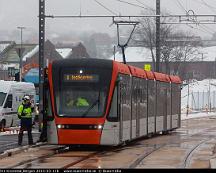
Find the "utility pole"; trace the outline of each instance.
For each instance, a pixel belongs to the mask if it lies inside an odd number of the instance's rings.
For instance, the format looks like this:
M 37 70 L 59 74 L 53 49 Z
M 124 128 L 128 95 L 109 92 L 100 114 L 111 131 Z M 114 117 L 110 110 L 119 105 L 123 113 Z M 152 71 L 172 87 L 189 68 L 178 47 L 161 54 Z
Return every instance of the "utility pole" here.
M 22 46 L 23 38 L 22 39 L 23 35 L 24 34 L 22 34 L 24 29 L 26 28 L 22 26 L 16 28 L 19 29 L 20 29 L 20 34 L 21 32 L 20 37 L 20 45 L 19 54 L 20 62 L 19 67 L 20 69 L 19 72 L 20 70 L 19 74 L 20 72 L 19 76 L 19 80 L 21 83 L 22 79 L 22 62 L 23 50 Z
M 188 77 L 188 81 L 186 82 L 188 82 L 188 86 L 187 97 L 187 106 L 186 110 L 187 108 L 186 112 L 186 116 L 188 116 L 189 112 L 189 94 L 190 96 L 189 89 L 190 88 L 189 85 L 190 81 Z
M 156 72 L 160 72 L 160 16 L 157 16 L 156 19 L 156 69 L 155 67 L 156 71 Z M 160 15 L 160 0 L 156 0 L 156 15 Z
M 43 122 L 43 126 L 42 133 L 44 136 L 46 132 L 46 123 L 44 115 L 44 110 L 45 112 L 44 105 L 44 69 L 44 53 L 45 47 L 44 49 L 45 39 L 45 0 L 39 0 L 39 106 L 40 122 L 44 121 Z

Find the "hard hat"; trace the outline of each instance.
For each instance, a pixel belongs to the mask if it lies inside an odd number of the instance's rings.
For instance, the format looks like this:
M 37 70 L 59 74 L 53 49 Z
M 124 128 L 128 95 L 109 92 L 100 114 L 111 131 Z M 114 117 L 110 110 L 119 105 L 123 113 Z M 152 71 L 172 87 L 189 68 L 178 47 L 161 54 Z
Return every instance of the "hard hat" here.
M 30 100 L 30 97 L 27 95 L 26 94 L 23 98 L 23 100 Z

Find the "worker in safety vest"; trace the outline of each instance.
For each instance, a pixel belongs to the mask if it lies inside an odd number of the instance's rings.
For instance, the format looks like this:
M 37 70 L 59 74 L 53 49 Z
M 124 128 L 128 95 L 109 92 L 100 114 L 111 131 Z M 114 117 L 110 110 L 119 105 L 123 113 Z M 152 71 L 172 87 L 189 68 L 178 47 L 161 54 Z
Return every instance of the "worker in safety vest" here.
M 89 105 L 88 101 L 84 98 L 80 97 L 78 97 L 76 102 L 76 106 L 79 107 L 85 106 L 89 106 Z
M 33 144 L 32 131 L 32 112 L 34 111 L 34 107 L 31 103 L 30 101 L 30 97 L 27 95 L 23 97 L 23 102 L 18 108 L 18 117 L 21 121 L 21 125 L 18 137 L 18 145 L 22 145 L 23 133 L 25 130 L 28 132 L 28 144 L 31 145 Z

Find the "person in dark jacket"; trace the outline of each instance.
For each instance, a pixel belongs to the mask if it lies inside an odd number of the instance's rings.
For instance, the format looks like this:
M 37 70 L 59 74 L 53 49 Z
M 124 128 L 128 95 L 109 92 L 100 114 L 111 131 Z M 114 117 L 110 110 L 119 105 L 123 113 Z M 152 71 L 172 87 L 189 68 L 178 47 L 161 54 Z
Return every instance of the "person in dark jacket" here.
M 33 144 L 32 131 L 32 112 L 34 111 L 34 107 L 31 103 L 30 101 L 30 97 L 27 95 L 23 97 L 23 102 L 18 108 L 18 117 L 21 121 L 21 125 L 18 137 L 18 145 L 22 145 L 23 133 L 25 131 L 29 132 L 28 133 L 28 144 L 31 145 Z

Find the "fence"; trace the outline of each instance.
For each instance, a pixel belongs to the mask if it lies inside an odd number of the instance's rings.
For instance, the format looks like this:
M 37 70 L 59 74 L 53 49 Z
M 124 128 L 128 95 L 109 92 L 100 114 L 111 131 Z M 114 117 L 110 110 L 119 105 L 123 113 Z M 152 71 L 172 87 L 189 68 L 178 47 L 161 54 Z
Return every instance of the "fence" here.
M 200 91 L 198 92 L 191 92 L 187 98 L 187 105 L 188 105 L 190 110 L 199 111 L 215 111 L 216 109 L 216 91 L 210 91 L 212 92 L 206 91 Z

